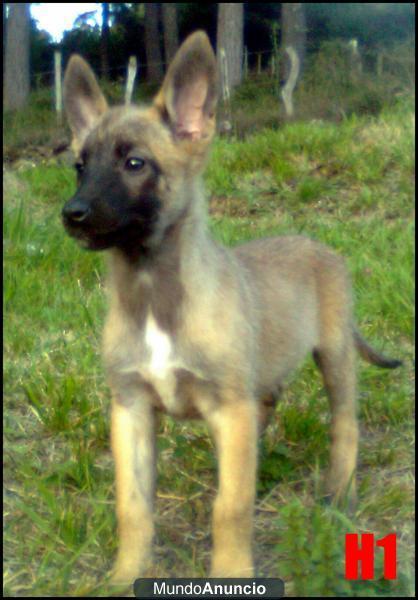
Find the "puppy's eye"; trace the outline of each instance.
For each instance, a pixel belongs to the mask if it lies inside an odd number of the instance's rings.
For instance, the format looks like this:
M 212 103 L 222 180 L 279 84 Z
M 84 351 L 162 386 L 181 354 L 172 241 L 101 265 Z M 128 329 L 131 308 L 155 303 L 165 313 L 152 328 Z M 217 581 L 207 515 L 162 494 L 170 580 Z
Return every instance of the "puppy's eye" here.
M 129 171 L 138 171 L 142 169 L 145 164 L 145 162 L 142 158 L 136 157 L 131 157 L 126 160 L 125 165 L 125 169 Z
M 76 162 L 74 165 L 75 170 L 76 168 L 77 173 L 79 176 L 83 174 L 85 167 L 84 163 L 80 162 Z

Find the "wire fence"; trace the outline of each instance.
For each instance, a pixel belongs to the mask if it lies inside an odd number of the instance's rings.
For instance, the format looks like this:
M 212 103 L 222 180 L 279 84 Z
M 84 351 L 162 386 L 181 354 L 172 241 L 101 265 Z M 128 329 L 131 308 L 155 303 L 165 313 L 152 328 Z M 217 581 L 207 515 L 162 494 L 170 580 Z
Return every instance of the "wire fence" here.
M 398 54 L 382 49 L 359 49 L 356 39 L 348 42 L 327 42 L 314 52 L 306 52 L 302 63 L 305 75 L 314 76 L 318 61 L 322 61 L 322 71 L 328 70 L 335 75 L 336 71 L 345 72 L 357 75 L 372 75 L 380 79 L 391 74 L 401 79 L 409 85 L 414 86 L 415 59 L 413 51 L 406 48 Z M 276 50 L 264 50 L 251 52 L 245 47 L 243 53 L 242 76 L 243 82 L 253 78 L 257 83 L 257 88 L 272 88 L 275 94 L 279 94 L 280 86 L 284 84 L 284 66 L 286 59 L 282 49 Z M 142 62 L 136 57 L 131 57 L 125 64 L 111 67 L 105 70 L 97 69 L 100 76 L 119 83 L 125 83 L 125 103 L 129 103 L 132 97 L 135 81 L 141 83 L 147 82 L 147 76 L 150 67 L 158 65 L 164 72 L 168 65 L 165 61 L 157 62 Z M 54 87 L 55 107 L 59 119 L 62 111 L 62 53 L 57 49 L 54 53 L 54 70 L 33 73 L 34 88 Z M 222 92 L 225 102 L 229 103 L 230 93 L 226 68 L 226 59 L 220 61 L 222 88 Z M 219 55 L 222 56 L 222 48 Z
M 35 71 L 32 76 L 36 89 L 44 85 L 51 85 L 55 74 L 55 70 L 51 68 L 51 70 Z M 259 72 L 266 68 L 266 62 L 272 59 L 264 59 L 260 57 L 271 57 L 273 53 L 270 49 L 264 51 L 244 53 L 244 59 L 243 68 L 245 72 L 245 56 L 250 57 L 255 57 L 253 62 L 257 61 L 257 67 Z M 113 79 L 115 74 L 119 74 L 121 79 L 126 75 L 128 60 L 124 64 L 117 66 L 110 67 L 106 69 L 100 67 L 96 69 L 100 77 L 106 76 Z M 148 74 L 150 67 L 161 66 L 164 73 L 168 66 L 168 62 L 164 61 L 153 62 L 151 61 L 141 61 L 139 57 L 136 55 L 138 72 Z M 254 65 L 249 65 L 251 69 Z
M 276 72 L 276 65 L 280 64 L 284 59 L 283 50 L 276 52 L 272 50 L 249 51 L 244 47 L 243 58 L 243 77 L 264 74 L 269 71 L 273 73 Z M 374 70 L 378 75 L 384 70 L 386 65 L 396 62 L 396 59 L 391 51 L 383 49 L 365 49 L 359 48 L 359 54 L 363 62 L 368 70 Z M 52 59 L 51 62 L 51 70 L 35 71 L 32 75 L 36 87 L 43 85 L 51 85 L 55 72 L 52 66 Z M 123 64 L 110 67 L 104 70 L 101 66 L 96 70 L 100 76 L 113 76 L 118 73 L 121 79 L 126 74 L 128 61 Z M 148 73 L 150 67 L 161 66 L 164 72 L 167 68 L 169 64 L 165 61 L 152 62 L 147 61 L 143 61 L 136 55 L 138 73 Z M 307 63 L 321 51 L 321 47 L 309 45 L 305 47 L 306 51 Z M 345 43 L 348 51 L 352 46 L 352 40 Z M 414 50 L 411 49 L 411 68 L 414 57 Z M 339 44 L 341 48 L 344 43 Z

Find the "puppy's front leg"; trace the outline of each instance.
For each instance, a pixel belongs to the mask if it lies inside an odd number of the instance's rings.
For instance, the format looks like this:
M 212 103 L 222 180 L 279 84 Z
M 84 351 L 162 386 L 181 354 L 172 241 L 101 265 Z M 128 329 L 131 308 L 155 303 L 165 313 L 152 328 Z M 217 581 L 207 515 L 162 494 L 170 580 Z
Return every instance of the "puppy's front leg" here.
M 145 572 L 151 561 L 152 543 L 154 533 L 153 508 L 155 477 L 155 415 L 148 398 L 144 397 L 124 404 L 117 398 L 113 401 L 112 410 L 111 433 L 112 450 L 114 455 L 116 476 L 116 506 L 119 540 L 118 554 L 112 578 L 113 583 L 131 583 Z
M 237 398 L 237 399 L 218 408 L 208 419 L 214 433 L 218 454 L 219 468 L 219 491 L 214 505 L 213 524 L 213 548 L 211 577 L 253 577 L 252 542 L 253 518 L 256 478 L 257 448 L 257 405 L 252 399 Z

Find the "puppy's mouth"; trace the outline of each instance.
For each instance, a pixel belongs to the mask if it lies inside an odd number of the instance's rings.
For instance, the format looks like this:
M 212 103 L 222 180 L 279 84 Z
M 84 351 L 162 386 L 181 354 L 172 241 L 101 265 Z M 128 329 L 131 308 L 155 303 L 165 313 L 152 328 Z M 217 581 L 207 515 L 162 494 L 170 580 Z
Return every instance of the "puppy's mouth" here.
M 139 246 L 144 245 L 154 232 L 156 223 L 158 219 L 156 218 L 146 220 L 136 219 L 128 223 L 113 227 L 108 230 L 103 228 L 97 229 L 90 225 L 76 226 L 70 223 L 64 218 L 63 223 L 68 234 L 75 239 L 85 249 L 97 251 L 109 249 L 113 247 L 123 247 L 127 245 L 137 244 Z

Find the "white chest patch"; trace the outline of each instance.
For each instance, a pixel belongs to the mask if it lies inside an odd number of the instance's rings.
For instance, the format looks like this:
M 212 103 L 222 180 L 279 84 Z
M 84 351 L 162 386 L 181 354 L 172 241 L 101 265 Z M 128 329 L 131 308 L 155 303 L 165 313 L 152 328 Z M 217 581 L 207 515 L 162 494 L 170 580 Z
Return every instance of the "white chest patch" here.
M 181 366 L 179 358 L 175 356 L 175 350 L 170 336 L 159 327 L 151 312 L 147 316 L 144 339 L 145 345 L 150 353 L 148 360 L 141 367 L 141 371 L 144 377 L 154 388 L 159 395 L 168 412 L 176 412 L 178 401 L 176 397 L 176 378 L 174 369 Z
M 185 407 L 185 400 L 178 392 L 178 383 L 176 369 L 186 369 L 193 373 L 187 366 L 175 347 L 173 339 L 161 329 L 150 311 L 147 316 L 143 333 L 141 337 L 141 341 L 146 351 L 145 356 L 141 351 L 141 357 L 137 356 L 138 361 L 133 362 L 122 369 L 120 373 L 139 373 L 142 379 L 149 383 L 158 395 L 168 413 L 175 415 L 183 414 Z
M 147 366 L 151 374 L 155 377 L 164 379 L 173 365 L 171 358 L 172 358 L 173 348 L 169 336 L 159 328 L 152 314 L 148 314 L 145 330 L 145 342 L 147 347 L 151 353 L 150 360 Z

